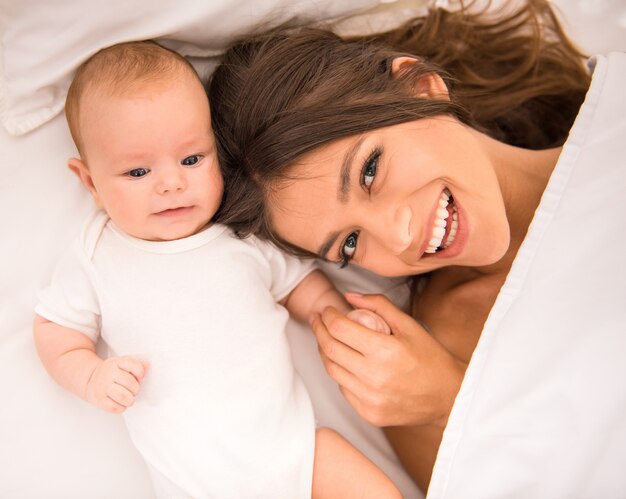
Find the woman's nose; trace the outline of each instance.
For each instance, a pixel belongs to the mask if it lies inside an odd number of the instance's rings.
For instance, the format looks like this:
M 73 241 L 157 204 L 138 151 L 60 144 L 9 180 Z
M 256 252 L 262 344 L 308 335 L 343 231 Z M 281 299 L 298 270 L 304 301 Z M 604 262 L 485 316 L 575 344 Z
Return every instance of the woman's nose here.
M 389 210 L 385 216 L 379 217 L 374 221 L 373 234 L 379 242 L 391 252 L 395 254 L 401 253 L 409 247 L 412 241 L 411 230 L 411 225 L 412 213 L 410 207 L 405 206 L 401 207 L 395 207 Z
M 157 189 L 160 194 L 175 192 L 184 190 L 187 186 L 187 182 L 184 174 L 183 169 L 180 165 L 167 166 L 161 173 L 157 185 Z

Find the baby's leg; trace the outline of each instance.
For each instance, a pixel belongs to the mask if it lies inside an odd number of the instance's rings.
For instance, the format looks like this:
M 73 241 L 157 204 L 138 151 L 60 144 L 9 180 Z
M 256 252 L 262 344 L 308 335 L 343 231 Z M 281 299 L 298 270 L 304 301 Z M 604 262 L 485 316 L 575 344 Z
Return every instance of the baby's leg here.
M 314 465 L 312 499 L 368 499 L 397 499 L 402 497 L 399 491 L 387 476 L 371 461 L 336 432 L 327 428 L 321 428 L 316 431 Z

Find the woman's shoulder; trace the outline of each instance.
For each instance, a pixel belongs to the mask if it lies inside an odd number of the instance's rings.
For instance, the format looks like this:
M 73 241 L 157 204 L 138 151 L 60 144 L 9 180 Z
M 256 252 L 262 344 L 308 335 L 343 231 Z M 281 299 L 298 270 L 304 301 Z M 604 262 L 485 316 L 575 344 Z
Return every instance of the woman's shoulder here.
M 415 297 L 412 309 L 412 315 L 425 323 L 433 336 L 439 341 L 454 355 L 464 361 L 468 362 L 477 343 L 486 320 L 504 280 L 504 276 L 496 274 L 479 274 L 472 270 L 455 267 L 441 269 L 432 273 L 421 290 Z

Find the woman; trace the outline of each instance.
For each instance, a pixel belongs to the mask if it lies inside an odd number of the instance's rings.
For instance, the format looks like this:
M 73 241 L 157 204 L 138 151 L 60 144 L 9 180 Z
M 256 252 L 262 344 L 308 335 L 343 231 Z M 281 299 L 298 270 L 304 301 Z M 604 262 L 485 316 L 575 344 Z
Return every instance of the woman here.
M 518 252 L 590 82 L 581 54 L 566 38 L 546 1 L 530 1 L 516 12 L 431 9 L 426 16 L 388 33 L 346 40 L 324 31 L 309 29 L 282 30 L 249 38 L 231 47 L 208 88 L 227 194 L 219 217 L 243 236 L 254 233 L 295 254 L 322 258 L 345 266 L 350 262 L 386 276 L 412 276 L 416 284 L 411 317 L 404 314 L 381 296 L 348 295 L 351 304 L 376 311 L 389 323 L 394 335 L 384 337 L 355 324 L 331 309 L 312 321 L 327 371 L 362 417 L 382 428 L 410 475 L 426 491 L 442 435 L 466 368 L 492 306 Z

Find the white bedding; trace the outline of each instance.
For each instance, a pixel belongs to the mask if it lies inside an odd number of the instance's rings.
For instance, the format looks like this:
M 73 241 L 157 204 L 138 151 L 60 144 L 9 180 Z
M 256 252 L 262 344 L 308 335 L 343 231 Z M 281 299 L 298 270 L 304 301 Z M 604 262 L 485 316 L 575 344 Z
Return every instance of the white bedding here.
M 19 123 L 35 130 L 15 137 L 0 128 L 0 343 L 0 497 L 8 499 L 149 499 L 153 495 L 145 467 L 132 447 L 120 418 L 101 412 L 60 389 L 48 377 L 37 359 L 30 332 L 36 293 L 47 281 L 58 255 L 75 234 L 92 203 L 65 166 L 66 158 L 75 151 L 63 120 L 50 103 L 36 108 L 39 127 L 27 120 Z M 546 407 L 535 394 L 551 387 L 575 388 L 596 402 L 604 392 L 585 392 L 587 376 L 607 367 L 607 360 L 617 356 L 588 357 L 582 365 L 566 343 L 556 346 L 537 338 L 531 343 L 526 339 L 531 331 L 537 335 L 544 317 L 534 313 L 522 322 L 526 312 L 503 296 L 498 305 L 508 308 L 502 318 L 492 315 L 452 415 L 434 478 L 430 497 L 470 497 L 465 491 L 475 491 L 474 497 L 502 497 L 501 490 L 526 491 L 518 497 L 556 497 L 548 493 L 532 495 L 532 483 L 522 490 L 516 484 L 544 478 L 548 472 L 568 477 L 573 468 L 540 453 L 516 452 L 516 443 L 528 437 L 517 429 L 527 429 Z M 401 468 L 380 431 L 364 423 L 355 415 L 323 372 L 311 334 L 303 326 L 289 324 L 294 354 L 311 394 L 321 424 L 335 427 L 381 465 L 401 488 L 407 498 L 422 497 Z M 46 35 L 64 10 L 54 11 L 51 3 L 31 0 L 23 2 L 1 2 L 0 15 L 3 79 L 13 49 L 35 50 L 34 37 L 38 28 Z M 624 15 L 626 8 L 618 1 L 597 2 L 598 9 L 585 15 L 586 25 L 600 26 L 614 38 L 604 38 L 604 48 L 598 33 L 585 33 L 595 49 L 624 48 L 626 29 L 618 14 Z M 331 270 L 341 286 L 363 291 L 387 290 L 399 302 L 406 301 L 406 289 L 392 280 L 378 279 L 364 272 Z M 584 403 L 554 397 L 549 404 L 557 418 L 554 426 L 537 423 L 542 429 L 571 429 L 575 421 L 561 416 Z M 587 483 L 602 483 L 610 469 L 575 469 L 583 492 Z M 562 305 L 564 299 L 533 287 L 531 295 L 540 301 L 541 309 Z M 64 68 L 55 67 L 47 82 L 59 83 L 80 57 L 70 60 L 62 52 Z M 606 316 L 594 312 L 583 331 L 606 331 Z M 580 22 L 583 7 L 591 2 L 557 1 Z M 539 359 L 547 355 L 573 364 L 555 364 L 550 372 L 535 368 Z M 625 418 L 624 400 L 616 399 L 612 414 L 602 410 L 603 417 Z M 18 9 L 34 14 L 23 19 L 22 33 L 13 21 Z M 542 447 L 542 438 L 530 439 L 520 447 L 531 451 Z M 384 6 L 385 12 L 406 12 L 406 1 Z M 565 456 L 588 452 L 575 440 Z M 63 36 L 69 38 L 79 25 L 67 25 Z M 107 4 L 108 14 L 126 2 Z M 41 62 L 41 53 L 34 51 L 30 63 Z M 613 284 L 609 291 L 623 292 L 624 285 Z M 611 382 L 611 389 L 622 387 L 623 379 Z M 95 9 L 91 17 L 107 15 L 107 11 Z M 590 254 L 596 269 L 603 260 Z M 45 87 L 45 79 L 34 85 L 33 91 Z M 590 283 L 581 279 L 574 282 L 585 289 Z M 52 35 L 43 42 L 53 46 L 56 39 Z M 8 100 L 1 101 L 6 118 Z M 378 3 L 372 0 L 360 2 L 362 6 Z M 21 77 L 27 80 L 33 72 L 26 71 Z M 558 377 L 559 365 L 568 370 Z M 110 14 L 102 25 L 111 26 Z M 607 443 L 605 449 L 620 452 Z M 22 100 L 26 106 L 38 101 Z M 599 428 L 597 443 L 604 436 Z M 316 2 L 327 7 L 334 2 Z M 609 244 L 600 240 L 598 249 Z M 73 49 L 82 41 L 74 39 Z M 601 458 L 590 454 L 589 461 Z M 583 351 L 597 347 L 591 343 Z M 8 88 L 4 79 L 1 90 Z

